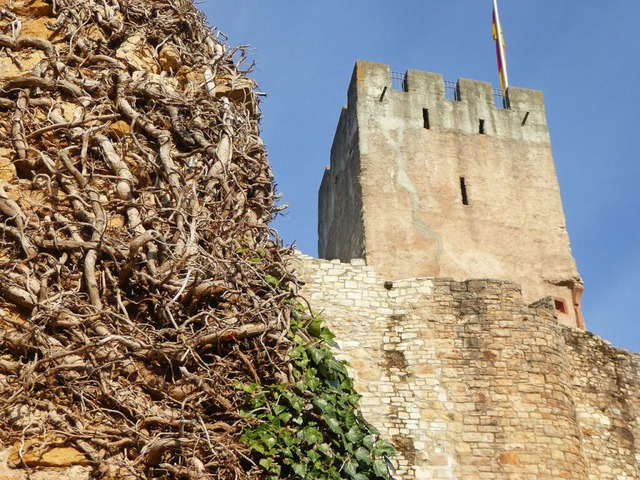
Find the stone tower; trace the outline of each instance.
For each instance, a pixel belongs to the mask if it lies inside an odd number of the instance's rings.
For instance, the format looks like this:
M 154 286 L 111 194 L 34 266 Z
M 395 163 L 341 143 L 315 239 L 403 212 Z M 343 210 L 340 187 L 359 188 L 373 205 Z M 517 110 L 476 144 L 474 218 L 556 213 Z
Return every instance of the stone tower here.
M 347 260 L 363 258 L 388 280 L 416 277 L 491 278 L 511 280 L 520 284 L 525 301 L 534 302 L 543 297 L 553 297 L 560 323 L 584 328 L 580 307 L 583 285 L 572 256 L 556 174 L 541 92 L 511 87 L 497 106 L 491 84 L 461 78 L 448 93 L 441 75 L 411 70 L 404 76 L 401 89 L 393 88 L 389 66 L 359 61 L 356 65 L 348 93 L 348 104 L 342 111 L 332 148 L 330 165 L 325 172 L 319 192 L 319 254 L 321 258 Z

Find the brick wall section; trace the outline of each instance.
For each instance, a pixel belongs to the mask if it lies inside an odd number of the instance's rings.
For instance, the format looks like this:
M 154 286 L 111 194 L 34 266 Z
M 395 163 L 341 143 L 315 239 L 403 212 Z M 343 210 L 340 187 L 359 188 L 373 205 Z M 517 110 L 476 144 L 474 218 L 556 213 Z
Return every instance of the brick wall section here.
M 301 292 L 316 311 L 321 312 L 341 343 L 341 356 L 350 362 L 365 414 L 400 451 L 396 478 L 404 480 L 458 479 L 471 480 L 515 479 L 597 479 L 626 480 L 637 479 L 638 449 L 634 439 L 640 435 L 639 356 L 616 350 L 591 334 L 560 326 L 547 299 L 527 308 L 517 284 L 486 279 L 455 282 L 450 279 L 424 278 L 387 282 L 359 259 L 347 264 L 301 256 L 295 262 L 299 276 L 307 282 Z

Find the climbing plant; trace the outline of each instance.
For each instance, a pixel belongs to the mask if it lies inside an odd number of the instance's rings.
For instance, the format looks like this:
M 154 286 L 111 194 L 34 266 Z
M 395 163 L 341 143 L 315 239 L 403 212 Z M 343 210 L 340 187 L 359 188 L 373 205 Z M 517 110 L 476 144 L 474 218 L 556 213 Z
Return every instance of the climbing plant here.
M 349 376 L 344 362 L 335 358 L 332 347 L 337 347 L 333 335 L 323 323 L 322 317 L 305 315 L 299 306 L 293 310 L 291 327 L 288 336 L 293 345 L 289 353 L 294 384 L 238 384 L 247 393 L 247 402 L 242 412 L 247 424 L 241 438 L 260 458 L 259 463 L 270 480 L 282 478 L 339 479 L 350 478 L 355 480 L 390 479 L 392 471 L 390 458 L 397 453 L 391 444 L 379 438 L 377 430 L 365 420 L 358 408 L 361 396 L 355 392 L 353 382 Z

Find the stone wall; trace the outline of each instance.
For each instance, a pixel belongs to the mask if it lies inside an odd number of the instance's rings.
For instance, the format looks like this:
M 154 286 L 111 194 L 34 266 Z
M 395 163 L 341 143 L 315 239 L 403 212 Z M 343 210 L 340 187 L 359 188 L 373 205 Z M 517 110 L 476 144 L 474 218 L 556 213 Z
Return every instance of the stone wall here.
M 342 357 L 350 362 L 365 414 L 399 450 L 397 478 L 404 480 L 458 479 L 473 480 L 514 479 L 629 480 L 638 478 L 640 420 L 640 356 L 616 349 L 589 333 L 559 325 L 550 297 L 531 306 L 524 305 L 520 288 L 514 283 L 491 280 L 472 280 L 461 282 L 438 278 L 386 281 L 360 259 L 347 264 L 301 256 L 295 262 L 298 273 L 307 283 L 301 292 L 324 317 L 340 341 Z

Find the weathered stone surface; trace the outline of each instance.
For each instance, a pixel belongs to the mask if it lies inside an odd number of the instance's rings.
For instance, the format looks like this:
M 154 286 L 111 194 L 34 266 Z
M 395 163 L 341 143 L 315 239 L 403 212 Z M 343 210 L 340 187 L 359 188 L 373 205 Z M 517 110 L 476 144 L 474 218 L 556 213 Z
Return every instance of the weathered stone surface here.
M 4 149 L 0 148 L 0 181 L 3 181 L 9 183 L 16 179 L 16 170 L 12 160 L 13 155 L 12 151 L 8 149 Z
M 76 465 L 65 468 L 41 468 L 33 469 L 28 472 L 23 469 L 18 469 L 12 468 L 9 464 L 9 457 L 14 448 L 4 448 L 0 443 L 0 480 L 88 480 L 90 477 L 90 468 L 85 466 Z
M 348 103 L 341 113 L 331 151 L 330 165 L 325 171 L 319 193 L 319 254 L 322 258 L 348 260 L 364 257 L 387 280 L 416 277 L 451 277 L 458 280 L 492 278 L 514 281 L 521 285 L 524 299 L 529 303 L 549 295 L 558 301 L 558 318 L 562 324 L 584 327 L 580 311 L 582 284 L 571 251 L 545 116 L 545 106 L 540 92 L 513 87 L 509 89 L 510 109 L 497 107 L 490 83 L 461 79 L 457 83 L 457 100 L 447 99 L 442 75 L 414 70 L 407 71 L 403 91 L 392 88 L 391 72 L 387 65 L 357 61 L 348 92 Z M 485 281 L 480 280 L 467 286 L 472 290 L 483 289 Z M 471 312 L 477 307 L 468 303 L 463 310 Z M 468 288 L 463 284 L 454 284 L 451 288 Z
M 237 78 L 229 75 L 216 78 L 215 90 L 214 91 L 216 97 L 226 97 L 233 102 L 242 103 L 246 105 L 250 105 L 253 103 L 253 99 L 255 84 L 253 80 L 246 78 Z
M 131 131 L 131 127 L 130 124 L 122 120 L 120 120 L 110 124 L 108 128 L 109 132 L 113 133 L 119 140 Z
M 160 73 L 160 69 L 155 58 L 155 52 L 146 42 L 141 36 L 133 35 L 125 40 L 117 51 L 115 57 L 119 60 L 130 65 L 137 70 L 146 71 L 154 73 Z
M 10 80 L 24 75 L 33 70 L 35 66 L 46 58 L 45 54 L 39 50 L 26 50 L 16 53 L 15 58 L 19 64 L 19 65 L 12 59 L 7 56 L 0 56 L 0 70 L 4 79 Z
M 22 23 L 21 36 L 25 36 L 38 37 L 47 39 L 51 39 L 56 34 L 46 26 L 47 22 L 51 22 L 49 17 L 37 17 L 39 18 L 30 19 L 26 20 Z
M 341 263 L 303 257 L 294 263 L 305 285 L 301 293 L 324 317 L 340 342 L 340 355 L 350 363 L 357 390 L 362 394 L 363 412 L 400 451 L 397 479 L 408 480 L 457 478 L 483 480 L 640 480 L 638 468 L 640 428 L 640 356 L 614 348 L 588 332 L 560 325 L 552 302 L 536 302 L 535 308 L 528 308 L 516 283 L 493 280 L 454 282 L 450 279 L 425 278 L 396 280 L 385 286 L 385 278 L 360 262 Z
M 159 53 L 158 60 L 163 71 L 177 73 L 181 66 L 180 56 L 178 50 L 172 45 L 164 45 L 161 49 Z
M 77 465 L 81 465 L 85 466 L 89 464 L 88 459 L 79 451 L 73 447 L 57 444 L 53 438 L 43 438 L 41 439 L 30 439 L 23 443 L 18 442 L 12 446 L 8 459 L 9 463 L 18 466 L 23 463 L 30 468 L 45 467 L 65 468 Z
M 26 1 L 17 0 L 13 2 L 13 10 L 16 14 L 33 17 L 50 16 L 52 13 L 52 5 L 42 0 L 24 0 Z M 6 0 L 5 4 L 10 4 L 10 0 Z
M 500 454 L 497 459 L 499 464 L 504 465 L 520 465 L 520 463 L 518 455 L 516 452 L 505 452 L 501 454 Z

